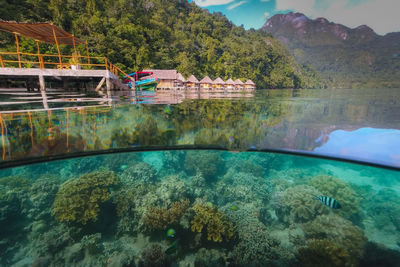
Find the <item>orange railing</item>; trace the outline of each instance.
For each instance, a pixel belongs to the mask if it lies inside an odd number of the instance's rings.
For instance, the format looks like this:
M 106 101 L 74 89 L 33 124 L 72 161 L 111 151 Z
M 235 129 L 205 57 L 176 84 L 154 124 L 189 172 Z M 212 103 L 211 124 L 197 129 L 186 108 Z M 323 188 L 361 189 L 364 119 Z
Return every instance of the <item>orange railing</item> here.
M 119 68 L 113 64 L 105 57 L 99 57 L 75 55 L 61 55 L 41 54 L 18 52 L 0 52 L 0 67 L 5 68 L 42 68 L 71 69 L 75 68 L 84 69 L 103 69 L 108 70 L 117 76 L 121 75 L 126 76 L 128 75 Z

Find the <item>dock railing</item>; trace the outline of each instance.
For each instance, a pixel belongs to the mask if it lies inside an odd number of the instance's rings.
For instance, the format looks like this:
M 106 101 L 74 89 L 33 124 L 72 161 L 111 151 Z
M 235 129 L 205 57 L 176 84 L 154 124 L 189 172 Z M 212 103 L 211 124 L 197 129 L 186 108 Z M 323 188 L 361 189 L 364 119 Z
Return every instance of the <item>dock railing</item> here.
M 118 67 L 110 62 L 106 57 L 100 57 L 76 55 L 59 55 L 18 52 L 4 52 L 0 51 L 0 67 L 5 68 L 39 68 L 43 69 L 47 68 L 54 69 L 85 69 L 89 70 L 98 69 L 104 69 L 109 71 L 118 77 L 129 76 Z

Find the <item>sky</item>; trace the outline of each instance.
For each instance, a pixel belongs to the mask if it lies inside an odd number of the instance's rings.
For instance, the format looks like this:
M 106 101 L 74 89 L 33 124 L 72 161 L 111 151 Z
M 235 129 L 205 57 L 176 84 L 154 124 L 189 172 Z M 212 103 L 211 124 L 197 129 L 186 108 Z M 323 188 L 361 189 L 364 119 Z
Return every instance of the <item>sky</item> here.
M 369 26 L 378 34 L 383 35 L 387 33 L 400 31 L 400 0 L 189 0 L 189 2 L 194 1 L 199 7 L 206 8 L 211 12 L 220 12 L 227 16 L 227 18 L 237 25 L 243 25 L 246 29 L 253 28 L 258 29 L 265 23 L 267 19 L 275 14 L 279 14 L 291 12 L 300 12 L 311 18 L 325 17 L 330 21 L 354 28 L 364 24 Z

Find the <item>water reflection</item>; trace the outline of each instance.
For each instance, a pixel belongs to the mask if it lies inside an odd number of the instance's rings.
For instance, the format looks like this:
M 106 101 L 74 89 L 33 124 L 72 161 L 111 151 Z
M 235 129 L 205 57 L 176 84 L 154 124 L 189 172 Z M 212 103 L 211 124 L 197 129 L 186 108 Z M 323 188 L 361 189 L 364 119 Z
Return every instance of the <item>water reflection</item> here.
M 391 162 L 391 164 L 400 167 L 400 130 L 392 129 L 363 128 L 353 131 L 336 130 L 330 133 L 326 142 L 319 147 L 315 148 L 314 151 L 325 155 L 339 155 L 348 158 L 352 158 L 356 160 L 361 160 L 364 158 L 370 158 L 379 163 Z
M 162 148 L 174 146 L 210 146 L 233 150 L 266 149 L 300 151 L 395 166 L 399 166 L 400 130 L 400 90 L 268 90 L 251 93 L 217 93 L 176 91 L 172 92 L 109 92 L 97 95 L 68 92 L 47 92 L 47 108 L 42 106 L 35 111 L 33 104 L 21 106 L 19 111 L 3 109 L 0 113 L 1 120 L 3 161 L 12 161 L 24 158 L 113 149 L 136 149 L 141 147 Z M 37 101 L 38 94 L 34 93 L 32 102 Z M 8 100 L 2 95 L 2 101 Z

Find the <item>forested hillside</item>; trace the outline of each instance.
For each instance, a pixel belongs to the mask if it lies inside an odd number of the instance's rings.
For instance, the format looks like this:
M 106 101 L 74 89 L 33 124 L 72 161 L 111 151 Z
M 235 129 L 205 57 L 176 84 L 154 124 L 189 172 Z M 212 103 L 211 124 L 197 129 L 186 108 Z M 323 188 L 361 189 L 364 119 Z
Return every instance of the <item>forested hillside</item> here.
M 301 63 L 310 65 L 318 71 L 332 86 L 344 88 L 349 87 L 387 88 L 400 87 L 400 33 L 389 33 L 384 36 L 376 34 L 372 29 L 365 25 L 352 29 L 342 25 L 331 22 L 323 18 L 313 20 L 300 13 L 289 13 L 272 16 L 263 27 L 264 30 L 285 43 L 297 61 Z
M 0 0 L 0 18 L 5 20 L 41 22 L 50 21 L 88 42 L 92 53 L 108 57 L 114 63 L 128 72 L 149 68 L 176 68 L 186 76 L 193 74 L 200 78 L 208 74 L 212 78 L 219 76 L 224 79 L 231 78 L 250 78 L 261 88 L 321 87 L 322 83 L 317 74 L 309 68 L 297 64 L 282 44 L 266 33 L 252 30 L 248 31 L 234 25 L 222 14 L 210 13 L 185 0 L 68 0 L 28 0 L 10 1 Z M 1 32 L 0 49 L 15 49 L 13 36 Z M 22 51 L 35 51 L 33 41 L 22 40 Z M 46 52 L 55 52 L 55 47 L 47 46 Z M 67 52 L 68 48 L 62 48 Z

